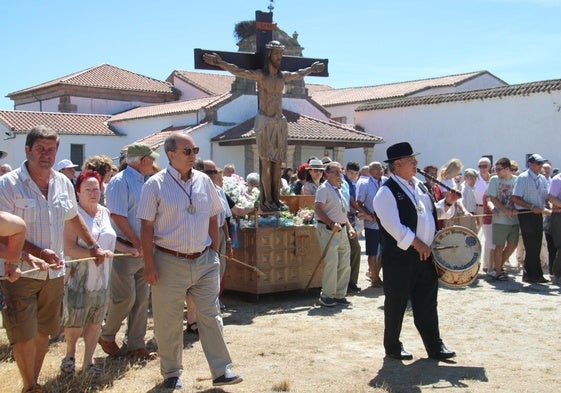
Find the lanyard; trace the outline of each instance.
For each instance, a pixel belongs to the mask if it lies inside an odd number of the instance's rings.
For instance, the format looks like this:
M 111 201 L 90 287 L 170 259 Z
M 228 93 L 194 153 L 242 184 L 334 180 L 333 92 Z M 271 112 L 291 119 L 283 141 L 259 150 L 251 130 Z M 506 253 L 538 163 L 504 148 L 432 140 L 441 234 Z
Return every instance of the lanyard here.
M 192 198 L 193 188 L 194 179 L 192 177 L 190 187 L 190 193 L 187 193 L 187 192 L 179 182 L 173 176 L 170 172 L 167 172 L 174 181 L 179 187 L 187 196 L 190 204 L 187 210 L 189 214 L 193 214 L 197 211 L 196 210 L 192 202 Z

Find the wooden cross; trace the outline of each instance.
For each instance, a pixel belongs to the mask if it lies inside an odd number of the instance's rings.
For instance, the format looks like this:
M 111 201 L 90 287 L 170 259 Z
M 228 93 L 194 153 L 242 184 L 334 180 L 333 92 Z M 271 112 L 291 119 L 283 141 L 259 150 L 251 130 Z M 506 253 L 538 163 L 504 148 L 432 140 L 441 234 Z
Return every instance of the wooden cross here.
M 273 40 L 273 31 L 276 30 L 276 24 L 272 22 L 272 12 L 268 12 L 256 11 L 256 53 L 244 52 L 232 52 L 205 50 L 197 48 L 194 50 L 195 64 L 196 69 L 223 70 L 219 67 L 207 64 L 201 56 L 205 53 L 217 53 L 224 61 L 234 64 L 243 69 L 259 69 L 264 67 L 267 54 L 266 44 Z M 328 59 L 317 59 L 294 56 L 283 55 L 281 63 L 281 71 L 288 71 L 293 72 L 310 66 L 316 61 L 322 62 L 325 66 L 325 71 L 309 75 L 312 76 L 329 76 L 328 71 Z

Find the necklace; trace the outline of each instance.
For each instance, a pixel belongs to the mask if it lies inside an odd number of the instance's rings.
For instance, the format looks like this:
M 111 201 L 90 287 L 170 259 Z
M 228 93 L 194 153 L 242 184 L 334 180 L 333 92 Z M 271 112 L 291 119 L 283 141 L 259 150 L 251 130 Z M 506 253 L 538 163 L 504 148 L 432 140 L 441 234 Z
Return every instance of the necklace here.
M 395 178 L 403 185 L 404 185 L 405 190 L 411 195 L 414 201 L 415 207 L 419 215 L 420 215 L 424 212 L 424 208 L 423 206 L 417 198 L 415 191 L 415 183 L 411 180 L 406 184 L 402 182 L 399 178 Z M 412 187 L 413 191 L 409 188 Z
M 191 179 L 190 190 L 189 194 L 183 187 L 173 176 L 170 172 L 167 172 L 174 181 L 179 187 L 187 196 L 189 200 L 189 206 L 187 209 L 188 213 L 192 215 L 196 212 L 196 208 L 194 206 L 192 202 L 192 196 L 194 179 Z

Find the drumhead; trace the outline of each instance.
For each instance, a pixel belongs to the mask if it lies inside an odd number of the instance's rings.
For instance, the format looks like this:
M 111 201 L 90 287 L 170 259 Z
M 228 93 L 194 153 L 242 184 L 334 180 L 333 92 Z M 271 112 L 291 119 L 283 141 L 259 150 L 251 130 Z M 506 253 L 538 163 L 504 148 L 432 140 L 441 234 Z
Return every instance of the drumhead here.
M 432 247 L 432 251 L 434 260 L 442 269 L 450 271 L 459 272 L 465 271 L 471 269 L 479 260 L 481 253 L 481 245 L 477 236 L 474 232 L 467 228 L 459 226 L 452 226 L 440 230 L 435 236 Z

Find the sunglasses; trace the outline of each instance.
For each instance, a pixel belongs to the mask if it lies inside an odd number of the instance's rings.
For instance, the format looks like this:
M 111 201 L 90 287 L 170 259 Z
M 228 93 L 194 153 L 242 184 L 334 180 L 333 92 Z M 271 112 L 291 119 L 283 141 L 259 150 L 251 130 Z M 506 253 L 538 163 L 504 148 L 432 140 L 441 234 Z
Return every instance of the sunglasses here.
M 215 175 L 219 173 L 218 170 L 204 170 L 203 172 L 208 175 Z
M 485 168 L 489 167 L 489 165 L 479 165 L 478 168 Z
M 183 150 L 182 150 L 187 156 L 191 155 L 191 153 L 195 154 L 195 155 L 199 153 L 200 148 L 198 147 L 195 147 L 191 148 L 186 148 Z

